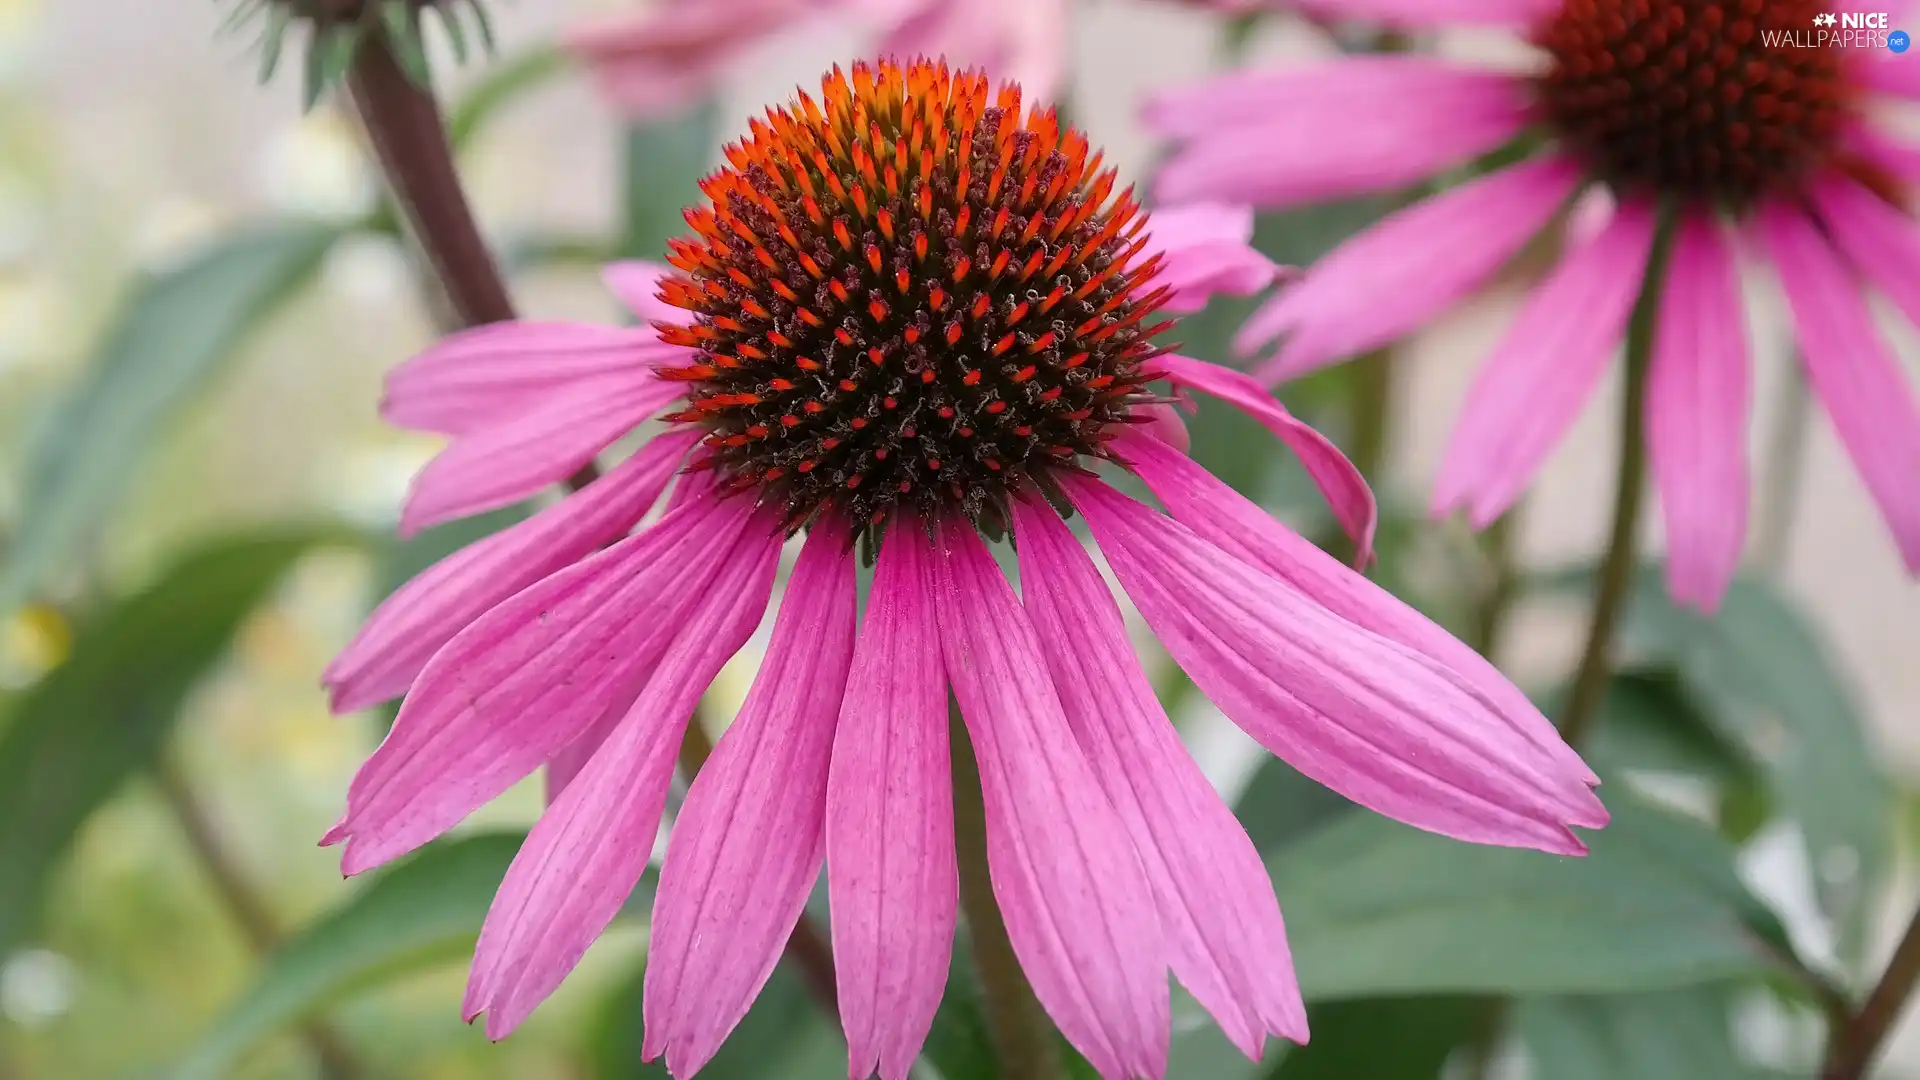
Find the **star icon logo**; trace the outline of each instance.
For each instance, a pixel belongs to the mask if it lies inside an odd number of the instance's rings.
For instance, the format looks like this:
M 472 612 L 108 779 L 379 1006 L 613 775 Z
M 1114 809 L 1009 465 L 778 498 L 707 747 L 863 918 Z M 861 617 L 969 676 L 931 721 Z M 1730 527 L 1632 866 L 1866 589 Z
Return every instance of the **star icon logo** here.
M 1822 13 L 1814 16 L 1813 21 L 1815 26 L 1820 27 L 1830 27 L 1836 24 L 1837 21 L 1836 16 L 1831 13 Z

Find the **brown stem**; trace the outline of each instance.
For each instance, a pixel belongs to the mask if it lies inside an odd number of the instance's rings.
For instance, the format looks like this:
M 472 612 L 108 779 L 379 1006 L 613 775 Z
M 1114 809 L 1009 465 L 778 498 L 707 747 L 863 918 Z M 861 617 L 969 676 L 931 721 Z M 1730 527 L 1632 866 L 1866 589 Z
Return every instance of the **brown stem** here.
M 803 914 L 791 933 L 783 956 L 807 983 L 818 1005 L 832 1018 L 838 1019 L 838 1003 L 836 973 L 831 946 L 813 918 Z M 714 745 L 702 722 L 703 710 L 699 710 L 689 723 L 680 748 L 679 761 L 684 778 L 690 783 L 714 752 Z
M 517 316 L 502 275 L 478 226 L 462 184 L 438 104 L 430 92 L 416 85 L 404 72 L 381 33 L 374 32 L 357 51 L 348 80 L 352 96 L 372 146 L 417 245 L 434 271 L 440 296 L 464 328 L 511 320 Z M 569 489 L 580 490 L 599 475 L 596 466 L 590 461 L 566 481 Z
M 1847 1022 L 1830 1033 L 1828 1051 L 1821 1080 L 1860 1080 L 1877 1057 L 1884 1041 L 1907 1005 L 1920 978 L 1920 909 L 1917 909 L 1884 972 L 1864 1003 Z
M 200 801 L 191 784 L 175 763 L 163 757 L 153 769 L 157 790 L 210 883 L 255 954 L 268 955 L 283 942 L 283 934 L 267 902 L 249 880 L 237 857 L 232 853 L 211 813 Z M 338 1080 L 353 1080 L 371 1075 L 341 1034 L 317 1018 L 303 1025 L 302 1038 L 321 1065 L 324 1075 Z

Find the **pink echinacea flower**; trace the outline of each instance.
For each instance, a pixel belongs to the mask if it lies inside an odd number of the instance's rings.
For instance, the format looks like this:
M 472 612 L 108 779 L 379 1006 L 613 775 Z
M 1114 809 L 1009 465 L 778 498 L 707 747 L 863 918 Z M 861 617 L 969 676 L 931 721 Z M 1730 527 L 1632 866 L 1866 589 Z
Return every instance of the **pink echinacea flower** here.
M 692 784 L 661 869 L 644 999 L 646 1052 L 686 1078 L 708 1061 L 765 983 L 825 861 L 840 1004 L 854 1076 L 907 1077 L 943 992 L 957 918 L 948 706 L 955 699 L 979 763 L 993 888 L 1019 961 L 1062 1032 L 1108 1078 L 1161 1076 L 1168 1052 L 1170 968 L 1249 1056 L 1272 1034 L 1304 1042 L 1307 1026 L 1274 893 L 1253 844 L 1183 749 L 1130 646 L 1117 600 L 1061 514 L 1077 510 L 1147 623 L 1226 715 L 1307 775 L 1379 812 L 1451 837 L 1573 855 L 1586 849 L 1567 827 L 1605 825 L 1594 776 L 1517 689 L 1445 631 L 1275 521 L 1178 451 L 1153 382 L 1219 395 L 1255 416 L 1302 457 L 1363 549 L 1373 526 L 1372 494 L 1344 457 L 1243 374 L 1156 350 L 1155 309 L 1193 307 L 1209 289 L 1261 289 L 1277 270 L 1244 244 L 1244 213 L 1189 209 L 1157 229 L 1080 133 L 1021 105 L 1019 90 L 925 62 L 856 66 L 768 116 L 711 177 L 666 270 L 625 264 L 609 280 L 651 325 L 635 330 L 514 322 L 456 334 L 393 372 L 385 415 L 453 436 L 410 493 L 406 530 L 517 501 L 571 474 L 629 429 L 663 410 L 670 429 L 574 495 L 436 565 L 386 600 L 325 676 L 339 710 L 407 694 L 390 734 L 350 785 L 346 812 L 327 838 L 355 874 L 423 845 L 544 764 L 554 794 L 501 885 L 477 947 L 465 1008 L 504 1037 L 555 989 L 616 913 L 648 863 L 683 732 L 700 694 L 763 618 L 786 539 L 806 534 L 747 701 Z M 1092 466 L 1131 471 L 1157 495 L 1164 512 L 1109 487 Z M 980 530 L 1016 537 L 1022 590 L 1015 593 Z M 859 613 L 854 570 L 860 552 L 878 552 L 871 592 Z M 632 531 L 672 484 L 664 517 Z
M 1658 301 L 1644 410 L 1667 536 L 1669 589 L 1680 601 L 1713 609 L 1737 569 L 1746 532 L 1751 364 L 1735 244 L 1744 240 L 1778 272 L 1808 379 L 1889 527 L 1909 572 L 1920 573 L 1920 407 L 1892 349 L 1871 322 L 1866 293 L 1876 288 L 1911 320 L 1920 322 L 1920 225 L 1902 200 L 1920 178 L 1920 150 L 1877 127 L 1868 107 L 1920 100 L 1915 58 L 1818 38 L 1822 0 L 1310 0 L 1315 12 L 1420 28 L 1507 25 L 1527 34 L 1540 62 L 1522 75 L 1411 55 L 1357 57 L 1289 71 L 1235 73 L 1160 97 L 1147 108 L 1150 125 L 1183 143 L 1156 181 L 1160 197 L 1288 206 L 1419 184 L 1531 136 L 1537 151 L 1392 215 L 1335 250 L 1249 320 L 1235 344 L 1248 357 L 1277 346 L 1255 371 L 1266 381 L 1292 378 L 1398 339 L 1463 301 L 1595 184 L 1611 193 L 1613 210 L 1595 230 L 1567 229 L 1567 250 L 1487 362 L 1460 417 L 1433 496 L 1436 514 L 1461 509 L 1481 528 L 1512 506 L 1604 376 L 1649 267 L 1663 204 L 1676 219 Z

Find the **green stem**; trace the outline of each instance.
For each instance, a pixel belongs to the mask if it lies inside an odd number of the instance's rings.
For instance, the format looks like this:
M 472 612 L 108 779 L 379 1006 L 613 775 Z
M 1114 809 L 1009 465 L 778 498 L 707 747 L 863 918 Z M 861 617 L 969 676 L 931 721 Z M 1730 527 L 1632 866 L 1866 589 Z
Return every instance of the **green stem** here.
M 1523 503 L 1517 503 L 1481 533 L 1481 541 L 1490 572 L 1491 580 L 1476 611 L 1469 644 L 1484 657 L 1491 661 L 1500 644 L 1507 617 L 1520 593 L 1521 580 L 1514 549 L 1517 520 Z
M 1797 353 L 1790 364 L 1779 394 L 1777 416 L 1770 435 L 1761 479 L 1762 495 L 1759 501 L 1760 521 L 1755 531 L 1754 562 L 1769 575 L 1778 575 L 1785 566 L 1803 485 L 1808 442 L 1814 407 Z
M 279 947 L 284 937 L 269 904 L 250 880 L 237 856 L 231 851 L 212 813 L 202 804 L 189 778 L 173 761 L 163 756 L 155 765 L 153 776 L 157 791 L 209 882 L 254 954 L 267 955 Z M 301 1028 L 301 1037 L 321 1066 L 322 1074 L 334 1080 L 354 1080 L 371 1075 L 342 1035 L 323 1020 L 311 1019 Z
M 1864 1003 L 1848 1022 L 1830 1032 L 1828 1054 L 1821 1074 L 1822 1080 L 1860 1080 L 1879 1055 L 1883 1043 L 1907 1005 L 1920 978 L 1920 909 L 1917 909 L 1884 972 Z
M 1392 407 L 1394 356 L 1391 348 L 1380 348 L 1367 353 L 1353 361 L 1351 394 L 1349 399 L 1350 417 L 1350 459 L 1368 481 L 1376 487 L 1381 483 L 1380 473 L 1385 464 Z
M 1015 955 L 992 889 L 988 866 L 984 804 L 977 762 L 956 704 L 950 717 L 950 732 L 956 841 L 961 905 L 965 913 L 973 958 L 980 982 L 985 1019 L 1000 1059 L 1002 1080 L 1065 1080 L 1061 1061 L 1053 1041 L 1051 1023 L 1034 996 Z
M 1646 451 L 1644 407 L 1658 308 L 1672 236 L 1671 215 L 1666 213 L 1658 226 L 1642 288 L 1629 324 L 1626 347 L 1626 383 L 1621 401 L 1619 452 L 1611 531 L 1597 583 L 1585 646 L 1562 717 L 1561 732 L 1568 743 L 1578 747 L 1590 734 L 1612 673 L 1614 637 L 1634 581 L 1638 563 L 1637 540 L 1645 492 Z

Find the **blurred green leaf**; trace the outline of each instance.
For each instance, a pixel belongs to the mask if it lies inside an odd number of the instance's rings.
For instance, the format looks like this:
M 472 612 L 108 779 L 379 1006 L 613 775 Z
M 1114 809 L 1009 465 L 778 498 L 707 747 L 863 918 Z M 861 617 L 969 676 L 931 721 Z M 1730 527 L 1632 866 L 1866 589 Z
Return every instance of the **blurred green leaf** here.
M 966 930 L 962 926 L 957 933 L 946 989 L 922 1053 L 923 1060 L 932 1065 L 944 1080 L 995 1080 L 999 1075 L 998 1063 L 984 1014 Z
M 556 47 L 549 46 L 532 50 L 515 58 L 492 66 L 449 111 L 448 128 L 450 144 L 458 151 L 466 150 L 495 115 L 526 92 L 544 84 L 569 70 L 566 55 Z
M 1311 1039 L 1308 1045 L 1292 1050 L 1267 1076 L 1271 1080 L 1434 1080 L 1455 1050 L 1470 1041 L 1486 1024 L 1489 1005 L 1477 998 L 1439 997 L 1330 1002 L 1310 1008 Z M 1556 1080 L 1565 1079 L 1550 1070 L 1542 1075 Z
M 234 634 L 295 563 L 318 545 L 348 539 L 347 534 L 328 528 L 286 529 L 216 540 L 182 557 L 142 591 L 106 606 L 81 629 L 69 658 L 19 698 L 0 736 L 0 888 L 0 955 L 5 955 L 33 931 L 47 878 L 83 822 L 130 777 L 146 768 L 162 749 L 189 694 L 223 657 Z
M 253 984 L 199 1042 L 188 1057 L 166 1074 L 167 1080 L 214 1080 L 226 1076 L 240 1056 L 262 1039 L 306 1017 L 325 1004 L 357 988 L 469 955 L 493 895 L 523 840 L 524 833 L 489 833 L 436 842 L 375 876 L 371 883 L 337 909 L 300 931 L 269 958 Z
M 623 142 L 624 224 L 620 249 L 627 258 L 663 259 L 667 240 L 688 232 L 682 210 L 700 200 L 699 182 L 719 155 L 719 105 L 710 99 L 674 117 L 628 129 Z
M 1258 850 L 1269 852 L 1324 826 L 1339 816 L 1357 810 L 1355 804 L 1322 785 L 1304 776 L 1281 760 L 1270 757 L 1262 762 L 1233 808 Z
M 1708 986 L 1652 994 L 1534 999 L 1519 1002 L 1514 1015 L 1515 1030 L 1535 1063 L 1536 1075 L 1557 1080 L 1759 1080 L 1762 1072 L 1741 1060 L 1734 1047 L 1728 986 Z
M 1654 670 L 1622 672 L 1610 680 L 1586 755 L 1604 771 L 1634 768 L 1695 776 L 1722 783 L 1735 783 L 1752 777 L 1755 769 L 1741 747 L 1730 742 L 1715 728 L 1673 672 Z M 1545 710 L 1552 716 L 1557 711 L 1550 707 Z
M 1892 851 L 1894 801 L 1890 785 L 1877 768 L 1861 710 L 1819 634 L 1793 604 L 1764 581 L 1736 579 L 1715 615 L 1705 616 L 1676 606 L 1667 596 L 1661 567 L 1647 567 L 1637 582 L 1621 632 L 1622 651 L 1635 662 L 1669 664 L 1711 728 L 1751 759 L 1768 781 L 1778 810 L 1798 822 L 1807 841 L 1822 909 L 1841 927 L 1844 941 L 1857 946 L 1864 931 L 1864 905 L 1887 872 Z M 1585 568 L 1553 576 L 1552 586 L 1580 588 L 1591 579 Z
M 828 1025 L 820 1009 L 810 998 L 805 983 L 785 963 L 777 966 L 749 1011 L 710 1063 L 700 1070 L 701 1080 L 756 1080 L 769 1074 L 769 1063 L 780 1063 L 779 1077 L 800 1080 L 842 1080 L 846 1070 L 844 1043 L 837 1056 L 819 1051 L 814 1044 L 822 1030 L 837 1041 L 838 1033 Z M 670 1080 L 662 1062 L 643 1063 L 641 1055 L 645 1035 L 642 1012 L 645 963 L 608 998 L 588 1038 L 589 1075 L 596 1080 Z
M 1270 857 L 1304 991 L 1311 1002 L 1417 993 L 1584 993 L 1679 987 L 1781 968 L 1774 958 L 1786 937 L 1778 921 L 1739 881 L 1730 847 L 1703 826 L 1639 803 L 1626 791 L 1608 787 L 1609 828 L 1584 834 L 1592 852 L 1582 859 L 1461 843 L 1412 829 L 1370 813 L 1344 818 Z
M 314 275 L 339 232 L 314 224 L 280 224 L 251 228 L 221 240 L 184 267 L 151 278 L 138 288 L 75 387 L 51 407 L 39 436 L 27 450 L 23 504 L 0 577 L 0 613 L 10 612 L 30 597 L 106 519 L 165 425 L 233 354 L 249 330 Z

